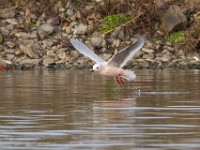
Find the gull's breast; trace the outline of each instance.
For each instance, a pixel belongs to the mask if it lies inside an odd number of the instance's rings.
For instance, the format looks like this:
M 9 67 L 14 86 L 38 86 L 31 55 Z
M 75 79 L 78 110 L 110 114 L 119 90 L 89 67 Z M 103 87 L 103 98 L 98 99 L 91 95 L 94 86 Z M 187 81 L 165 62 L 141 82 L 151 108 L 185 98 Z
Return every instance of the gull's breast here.
M 123 75 L 122 72 L 123 74 L 123 70 L 120 68 L 109 66 L 104 66 L 100 72 L 100 74 L 106 76 L 110 76 Z

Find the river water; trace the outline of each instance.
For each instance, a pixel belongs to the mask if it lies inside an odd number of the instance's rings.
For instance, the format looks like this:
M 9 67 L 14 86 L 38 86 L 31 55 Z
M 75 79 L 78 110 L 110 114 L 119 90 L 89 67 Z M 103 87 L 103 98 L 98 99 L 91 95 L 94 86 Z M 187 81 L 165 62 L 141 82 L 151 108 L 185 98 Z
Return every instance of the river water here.
M 200 149 L 200 81 L 199 70 L 139 70 L 135 71 L 137 75 L 136 81 L 130 82 L 125 81 L 125 86 L 119 86 L 114 78 L 108 78 L 93 74 L 89 70 L 81 71 L 51 70 L 38 70 L 34 71 L 16 71 L 0 72 L 0 150 L 7 150 L 39 150 L 43 149 L 48 150 L 67 150 L 65 149 L 74 150 L 79 149 L 84 150 L 130 150 L 137 149 L 141 150 L 150 149 Z

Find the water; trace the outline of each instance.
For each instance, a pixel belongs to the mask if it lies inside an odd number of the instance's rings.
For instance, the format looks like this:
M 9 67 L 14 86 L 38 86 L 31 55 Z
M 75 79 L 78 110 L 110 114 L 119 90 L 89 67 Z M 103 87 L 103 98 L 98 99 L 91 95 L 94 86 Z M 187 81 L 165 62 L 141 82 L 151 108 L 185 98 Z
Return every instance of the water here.
M 127 82 L 125 87 L 118 86 L 114 79 L 102 77 L 91 73 L 90 71 L 73 71 L 59 70 L 55 71 L 41 70 L 35 71 L 16 71 L 0 72 L 0 149 L 4 150 L 29 150 L 39 150 L 43 149 L 48 150 L 67 150 L 65 149 L 73 150 L 77 149 L 86 150 L 117 150 L 126 149 L 128 150 L 139 149 L 143 150 L 148 149 L 200 149 L 200 82 L 199 70 L 155 70 L 136 70 L 137 80 L 133 82 Z

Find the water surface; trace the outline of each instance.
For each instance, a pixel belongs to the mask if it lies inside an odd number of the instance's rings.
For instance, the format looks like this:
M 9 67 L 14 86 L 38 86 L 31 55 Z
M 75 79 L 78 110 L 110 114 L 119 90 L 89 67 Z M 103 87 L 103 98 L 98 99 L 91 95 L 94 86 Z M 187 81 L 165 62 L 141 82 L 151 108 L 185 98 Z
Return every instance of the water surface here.
M 141 149 L 200 149 L 200 89 L 200 78 L 198 70 L 140 70 L 136 71 L 137 77 L 136 81 L 126 83 L 125 87 L 120 87 L 113 78 L 107 78 L 92 74 L 90 71 L 42 70 L 35 71 L 16 71 L 0 72 L 0 145 L 1 149 L 11 150 L 44 149 L 50 150 L 59 149 L 67 149 L 71 150 L 80 149 L 102 150 Z

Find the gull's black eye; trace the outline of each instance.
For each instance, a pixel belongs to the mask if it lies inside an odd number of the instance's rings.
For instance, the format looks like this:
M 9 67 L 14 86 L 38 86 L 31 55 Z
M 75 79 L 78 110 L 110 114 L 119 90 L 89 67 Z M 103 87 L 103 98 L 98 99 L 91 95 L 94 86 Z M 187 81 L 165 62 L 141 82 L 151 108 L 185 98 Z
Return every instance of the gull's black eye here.
M 99 69 L 99 67 L 96 68 Z

